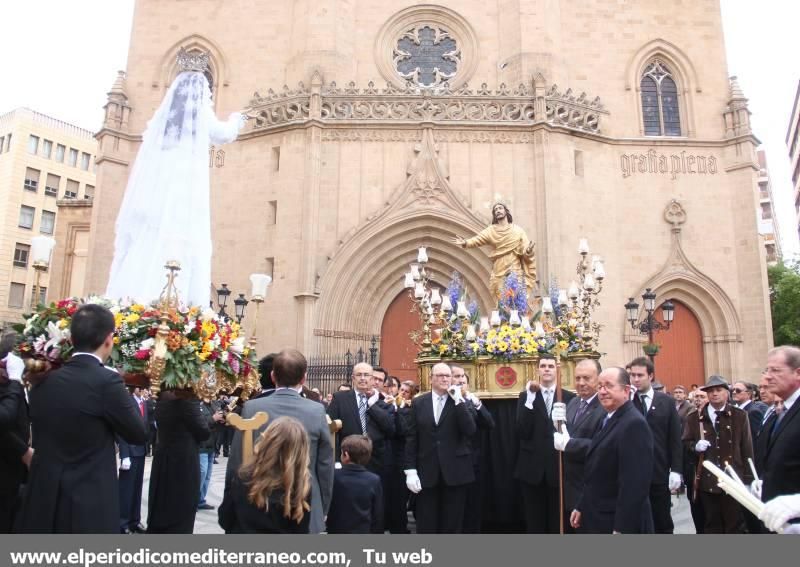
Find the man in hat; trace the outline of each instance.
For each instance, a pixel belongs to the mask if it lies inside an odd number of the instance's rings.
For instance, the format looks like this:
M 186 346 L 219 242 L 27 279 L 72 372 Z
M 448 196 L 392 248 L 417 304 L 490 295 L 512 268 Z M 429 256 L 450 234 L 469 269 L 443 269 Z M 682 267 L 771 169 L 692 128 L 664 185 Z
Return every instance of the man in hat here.
M 753 456 L 749 419 L 747 413 L 729 403 L 730 392 L 728 383 L 723 377 L 713 375 L 701 389 L 707 393 L 709 401 L 699 412 L 688 417 L 683 436 L 684 442 L 697 463 L 698 490 L 705 516 L 704 533 L 744 533 L 744 519 L 740 505 L 717 486 L 717 478 L 701 465 L 705 459 L 724 469 L 729 464 L 744 482 L 751 482 L 752 476 L 747 460 Z
M 499 299 L 505 278 L 512 272 L 517 274 L 521 279 L 529 293 L 534 287 L 537 279 L 534 243 L 529 240 L 525 232 L 519 225 L 513 224 L 511 212 L 505 204 L 497 202 L 492 206 L 492 224 L 473 237 L 468 239 L 457 237 L 453 239 L 454 243 L 464 248 L 472 248 L 491 245 L 494 249 L 490 256 L 493 261 L 493 266 L 490 278 L 490 289 L 495 297 Z

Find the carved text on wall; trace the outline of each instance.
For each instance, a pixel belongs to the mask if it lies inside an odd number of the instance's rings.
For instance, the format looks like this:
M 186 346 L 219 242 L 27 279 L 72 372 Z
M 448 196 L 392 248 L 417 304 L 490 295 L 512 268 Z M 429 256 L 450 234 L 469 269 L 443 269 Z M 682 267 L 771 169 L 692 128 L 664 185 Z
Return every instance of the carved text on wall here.
M 704 174 L 715 175 L 719 169 L 718 159 L 712 155 L 692 155 L 683 150 L 678 154 L 659 154 L 653 148 L 644 153 L 621 154 L 620 159 L 620 166 L 623 179 L 638 174 L 669 174 L 672 180 L 676 179 L 679 174 Z

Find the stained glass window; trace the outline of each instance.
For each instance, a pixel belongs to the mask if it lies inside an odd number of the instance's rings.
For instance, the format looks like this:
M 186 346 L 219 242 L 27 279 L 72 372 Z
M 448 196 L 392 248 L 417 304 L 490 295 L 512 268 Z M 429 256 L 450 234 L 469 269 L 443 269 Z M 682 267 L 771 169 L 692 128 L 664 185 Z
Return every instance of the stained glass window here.
M 677 86 L 667 66 L 660 61 L 656 60 L 648 66 L 642 76 L 640 84 L 644 132 L 647 136 L 681 136 L 681 131 L 679 104 Z
M 395 66 L 400 76 L 419 85 L 427 87 L 435 86 L 447 81 L 456 75 L 461 58 L 461 54 L 456 41 L 447 31 L 439 27 L 433 27 L 426 25 L 413 28 L 405 32 L 398 41 L 394 53 Z

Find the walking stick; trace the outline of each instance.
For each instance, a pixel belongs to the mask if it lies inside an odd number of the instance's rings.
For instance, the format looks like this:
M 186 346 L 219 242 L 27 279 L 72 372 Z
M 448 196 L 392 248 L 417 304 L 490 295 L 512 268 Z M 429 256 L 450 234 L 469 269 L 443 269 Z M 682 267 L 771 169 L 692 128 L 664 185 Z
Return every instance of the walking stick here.
M 559 474 L 559 533 L 564 536 L 564 476 L 563 451 L 557 451 L 558 454 Z M 556 363 L 556 399 L 558 403 L 562 402 L 561 366 L 560 356 L 557 356 Z M 557 431 L 560 431 L 561 425 L 560 421 L 555 426 Z

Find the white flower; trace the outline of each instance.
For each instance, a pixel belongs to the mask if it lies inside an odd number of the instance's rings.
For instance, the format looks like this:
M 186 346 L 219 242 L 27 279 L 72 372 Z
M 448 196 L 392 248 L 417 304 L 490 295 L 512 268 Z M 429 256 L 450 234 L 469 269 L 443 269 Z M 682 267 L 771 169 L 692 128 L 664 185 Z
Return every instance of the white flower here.
M 201 315 L 201 320 L 204 322 L 209 322 L 213 321 L 217 318 L 217 314 L 210 307 L 206 307 L 203 311 Z
M 221 354 L 220 359 L 222 363 L 228 363 L 230 355 L 229 352 L 225 351 Z
M 27 320 L 23 333 L 27 335 L 28 334 L 33 330 L 33 323 L 37 320 L 39 316 L 38 314 L 35 314 Z
M 151 349 L 154 345 L 155 340 L 151 336 L 151 338 L 146 339 L 140 343 L 140 345 L 139 349 L 142 350 L 147 350 Z
M 43 334 L 36 338 L 33 344 L 34 351 L 38 354 L 42 354 L 44 346 L 47 341 L 47 336 Z
M 58 345 L 66 339 L 69 335 L 68 329 L 67 331 L 60 329 L 57 323 L 50 321 L 47 326 L 47 331 L 50 339 L 45 343 L 44 348 L 45 352 Z
M 244 341 L 245 341 L 244 337 L 238 337 L 231 342 L 229 349 L 234 352 L 238 354 L 242 354 L 244 349 Z

